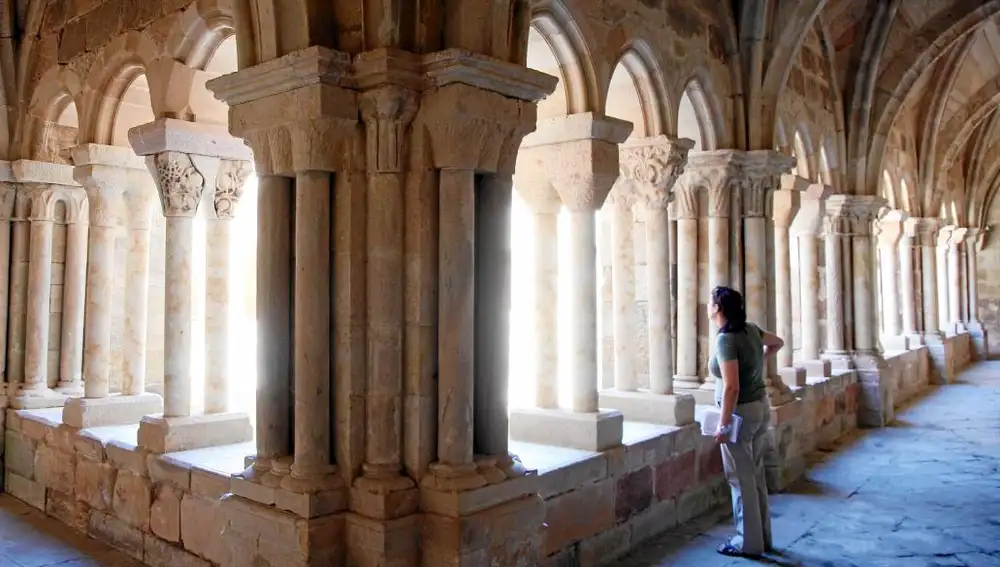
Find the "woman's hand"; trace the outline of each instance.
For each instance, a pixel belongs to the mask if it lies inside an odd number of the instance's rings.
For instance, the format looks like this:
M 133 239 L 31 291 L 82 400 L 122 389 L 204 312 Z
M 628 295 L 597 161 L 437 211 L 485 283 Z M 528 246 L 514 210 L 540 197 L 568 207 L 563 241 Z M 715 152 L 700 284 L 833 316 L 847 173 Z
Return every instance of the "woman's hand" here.
M 717 432 L 714 437 L 717 443 L 722 444 L 728 443 L 729 436 L 728 433 Z

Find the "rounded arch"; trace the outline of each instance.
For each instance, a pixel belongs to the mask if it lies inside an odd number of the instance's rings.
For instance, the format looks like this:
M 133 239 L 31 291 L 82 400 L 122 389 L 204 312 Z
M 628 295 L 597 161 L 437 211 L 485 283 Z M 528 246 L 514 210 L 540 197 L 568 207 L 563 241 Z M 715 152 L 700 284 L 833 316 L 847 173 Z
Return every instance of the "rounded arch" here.
M 884 169 L 883 171 L 880 195 L 888 201 L 889 208 L 898 209 L 898 201 L 896 191 L 896 186 L 895 179 L 888 169 Z
M 24 159 L 33 159 L 41 161 L 58 161 L 58 152 L 70 144 L 75 144 L 78 140 L 80 103 L 83 91 L 83 85 L 79 76 L 66 66 L 56 66 L 45 72 L 36 85 L 23 118 L 18 146 L 18 156 Z
M 701 81 L 698 77 L 693 77 L 687 82 L 679 99 L 676 122 L 678 131 L 678 137 L 685 137 L 697 140 L 694 150 L 706 151 L 718 149 L 719 141 L 716 128 L 721 122 L 714 111 L 714 107 L 711 96 L 706 93 Z M 697 133 L 698 137 L 694 138 L 691 134 Z
M 801 177 L 807 179 L 813 179 L 812 174 L 813 170 L 811 157 L 813 154 L 812 147 L 807 128 L 801 126 L 795 130 L 793 137 L 793 143 L 796 159 L 796 174 Z
M 166 51 L 174 59 L 194 69 L 205 70 L 216 56 L 218 48 L 236 35 L 234 16 L 230 8 L 215 1 L 194 3 L 182 12 L 166 45 Z M 233 71 L 239 68 L 238 57 L 234 62 Z M 236 57 L 235 40 L 232 56 Z
M 605 114 L 631 121 L 634 126 L 633 137 L 654 136 L 677 132 L 671 119 L 669 97 L 663 81 L 663 74 L 648 44 L 643 39 L 635 39 L 625 44 L 618 59 L 615 69 L 604 91 L 603 97 Z M 626 112 L 619 110 L 628 96 L 622 89 L 626 89 L 626 79 L 630 79 L 632 89 L 638 101 L 639 108 Z M 622 75 L 622 69 L 627 77 Z
M 553 95 L 539 103 L 540 116 L 551 116 L 598 111 L 600 107 L 596 75 L 590 51 L 574 19 L 567 8 L 558 0 L 544 0 L 533 5 L 528 51 L 528 67 L 539 68 L 531 64 L 532 57 L 552 57 L 556 64 L 554 69 L 540 69 L 560 78 L 560 84 Z M 556 113 L 557 103 L 563 107 L 562 113 Z M 544 40 L 544 44 L 539 44 L 539 39 Z M 548 55 L 542 48 L 547 47 Z
M 157 49 L 153 41 L 139 32 L 132 32 L 114 40 L 103 49 L 94 64 L 86 82 L 83 106 L 81 110 L 81 129 L 80 142 L 111 145 L 113 137 L 115 118 L 124 96 L 140 76 L 145 76 L 150 92 L 160 90 L 161 86 L 157 76 L 148 72 L 157 61 Z M 159 114 L 150 102 L 153 117 Z
M 832 186 L 836 185 L 836 152 L 829 149 L 833 142 L 827 136 L 820 145 L 819 159 L 820 161 L 819 168 L 819 172 L 822 183 Z M 832 152 L 833 158 L 830 157 Z

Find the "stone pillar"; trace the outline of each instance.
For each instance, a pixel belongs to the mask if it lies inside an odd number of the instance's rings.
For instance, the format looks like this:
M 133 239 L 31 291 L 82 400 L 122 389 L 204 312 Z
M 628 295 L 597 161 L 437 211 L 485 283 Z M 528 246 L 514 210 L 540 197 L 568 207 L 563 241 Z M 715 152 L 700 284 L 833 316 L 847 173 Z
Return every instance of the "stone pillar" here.
M 951 318 L 949 298 L 949 245 L 953 231 L 958 227 L 952 226 L 944 226 L 939 229 L 937 236 L 935 265 L 937 280 L 936 284 L 937 294 L 937 328 L 947 336 L 954 335 L 954 329 L 951 323 Z
M 7 331 L 8 327 L 10 283 L 13 276 L 13 267 L 11 261 L 11 244 L 12 222 L 14 218 L 14 207 L 17 193 L 16 186 L 10 182 L 12 176 L 9 163 L 0 162 L 0 411 L 6 406 L 7 386 Z
M 786 342 L 786 347 L 780 350 L 776 356 L 777 372 L 784 385 L 790 387 L 801 387 L 806 385 L 807 371 L 804 367 L 798 369 L 794 364 L 794 342 L 792 284 L 790 233 L 790 226 L 800 207 L 802 192 L 808 188 L 809 181 L 795 175 L 786 174 L 781 177 L 781 189 L 772 194 L 772 214 L 774 237 L 774 245 L 773 250 L 775 314 L 775 333 Z
M 722 154 L 722 163 L 707 162 L 705 182 L 708 193 L 708 242 L 707 240 L 709 290 L 722 286 L 731 286 L 730 253 L 731 214 L 733 193 L 739 182 L 739 171 L 732 163 L 734 152 L 726 152 Z M 716 378 L 707 372 L 701 389 L 704 393 L 696 395 L 696 401 L 702 404 L 713 404 Z M 715 347 L 718 329 L 714 323 L 709 322 L 707 336 L 708 342 L 707 355 L 712 358 L 715 354 Z M 701 160 L 708 152 L 701 152 L 690 157 L 686 171 L 692 172 L 701 169 Z M 709 393 L 710 398 L 704 394 Z
M 698 231 L 698 201 L 697 188 L 686 183 L 683 176 L 674 189 L 674 211 L 677 224 L 677 277 L 676 374 L 674 378 L 674 388 L 697 389 L 702 385 L 698 373 L 698 258 L 699 252 Z
M 229 177 L 241 175 L 240 168 L 227 167 L 227 160 L 248 160 L 250 151 L 242 142 L 229 136 L 222 130 L 173 119 L 160 119 L 131 129 L 128 137 L 136 154 L 145 157 L 146 165 L 156 184 L 166 222 L 164 354 L 165 363 L 163 416 L 146 416 L 140 421 L 138 445 L 154 453 L 172 452 L 249 441 L 253 436 L 248 415 L 237 413 L 194 413 L 192 406 L 192 322 L 194 260 L 193 255 L 193 235 L 194 221 L 208 186 L 208 197 L 221 199 L 216 209 L 225 211 L 234 197 L 226 193 L 242 185 Z M 219 394 L 215 392 L 205 400 L 208 410 L 218 409 Z M 206 357 L 220 340 L 210 332 L 206 336 L 209 347 Z M 206 392 L 212 388 L 217 376 L 206 376 Z M 210 276 L 207 282 L 210 295 L 213 282 Z M 212 309 L 210 301 L 206 313 Z
M 794 159 L 779 153 L 770 151 L 756 151 L 745 154 L 744 174 L 742 191 L 744 252 L 744 295 L 748 320 L 766 329 L 774 319 L 775 309 L 774 301 L 770 295 L 767 283 L 770 278 L 768 272 L 769 256 L 775 253 L 767 241 L 767 225 L 769 193 L 779 189 L 780 179 L 794 164 Z M 778 375 L 772 358 L 768 366 L 766 380 L 770 404 L 775 407 L 795 401 L 789 388 Z
M 646 257 L 650 390 L 635 392 L 606 391 L 601 393 L 601 406 L 616 408 L 631 420 L 681 425 L 693 422 L 695 399 L 690 393 L 674 392 L 671 338 L 670 242 L 669 237 L 670 225 L 667 209 L 675 183 L 683 172 L 693 140 L 658 137 L 633 139 L 622 145 L 619 156 L 621 177 L 632 184 L 638 203 L 645 209 Z
M 631 125 L 620 120 L 583 113 L 541 123 L 537 131 L 525 137 L 517 162 L 518 186 L 531 184 L 535 203 L 548 197 L 545 183 L 549 183 L 567 210 L 570 218 L 568 268 L 573 285 L 570 303 L 569 341 L 572 355 L 568 361 L 573 391 L 570 411 L 535 408 L 511 413 L 511 438 L 568 446 L 588 450 L 603 450 L 620 444 L 623 419 L 620 412 L 599 410 L 598 393 L 596 226 L 595 216 L 618 177 L 618 145 L 629 135 Z
M 63 309 L 61 325 L 60 378 L 56 391 L 68 396 L 79 396 L 83 394 L 83 357 L 85 314 L 87 255 L 89 228 L 86 208 L 81 215 L 67 223 L 66 254 L 63 289 Z
M 830 197 L 826 211 L 825 238 L 826 301 L 826 347 L 822 355 L 838 370 L 845 370 L 853 367 L 846 348 L 845 335 L 845 304 L 844 299 L 845 289 L 844 262 L 843 251 L 845 241 L 849 241 L 849 231 L 848 220 L 842 216 L 841 206 L 844 195 L 835 195 Z
M 147 275 L 140 281 L 142 297 L 136 297 L 133 254 L 137 251 L 136 241 L 130 240 L 125 289 L 125 328 L 124 332 L 125 374 L 122 378 L 123 395 L 110 395 L 112 316 L 114 303 L 123 300 L 114 286 L 115 262 L 115 241 L 123 225 L 130 227 L 142 222 L 140 213 L 135 211 L 131 197 L 137 191 L 145 190 L 147 195 L 151 194 L 151 179 L 142 161 L 131 149 L 91 144 L 86 144 L 72 148 L 73 176 L 86 190 L 89 202 L 89 232 L 86 289 L 86 307 L 84 319 L 83 397 L 70 399 L 64 408 L 63 422 L 77 428 L 117 425 L 135 424 L 145 415 L 160 413 L 163 408 L 162 398 L 155 394 L 147 394 L 134 388 L 134 370 L 137 358 L 142 362 L 141 377 L 145 372 L 145 323 Z M 149 196 L 146 201 L 146 225 L 148 234 Z M 141 319 L 141 328 L 135 327 Z
M 939 218 L 919 218 L 914 219 L 916 223 L 917 241 L 921 253 L 920 257 L 922 281 L 921 289 L 923 308 L 920 330 L 927 345 L 932 362 L 932 382 L 940 384 L 950 382 L 954 377 L 954 369 L 952 353 L 952 344 L 942 331 L 942 313 L 940 309 L 939 271 L 946 270 L 945 266 L 938 266 L 938 252 L 941 235 Z
M 799 363 L 806 371 L 807 379 L 827 379 L 831 374 L 831 362 L 820 357 L 820 322 L 821 318 L 820 301 L 821 294 L 819 272 L 819 238 L 823 231 L 826 214 L 825 209 L 826 202 L 832 191 L 831 187 L 821 184 L 811 184 L 803 196 L 799 212 L 796 216 L 790 231 L 795 234 L 797 241 L 799 281 L 801 349 Z
M 638 377 L 636 367 L 636 317 L 635 278 L 634 217 L 632 209 L 635 202 L 632 183 L 620 177 L 608 197 L 606 206 L 611 207 L 611 252 L 612 278 L 614 385 L 615 390 L 633 392 L 639 389 Z
M 948 288 L 949 310 L 949 326 L 952 332 L 956 334 L 964 333 L 968 330 L 963 323 L 961 301 L 962 303 L 962 286 L 960 245 L 964 242 L 967 229 L 958 227 L 952 230 L 948 243 Z
M 8 312 L 5 355 L 6 359 L 6 379 L 8 383 L 8 396 L 16 395 L 16 389 L 24 378 L 24 351 L 29 259 L 30 229 L 28 218 L 30 214 L 30 197 L 26 192 L 25 187 L 18 183 L 15 180 L 11 185 L 14 189 L 14 200 L 11 224 L 9 297 L 7 307 Z
M 206 223 L 205 348 L 204 408 L 205 414 L 217 414 L 229 411 L 229 383 L 232 378 L 229 347 L 230 337 L 230 319 L 232 307 L 230 257 L 231 253 L 230 226 L 243 191 L 244 185 L 252 170 L 250 162 L 241 160 L 220 160 L 211 207 Z
M 918 347 L 923 345 L 923 338 L 917 327 L 917 316 L 918 310 L 914 265 L 920 258 L 920 249 L 917 243 L 916 220 L 908 218 L 903 223 L 903 231 L 900 238 L 898 251 L 899 263 L 899 277 L 901 307 L 900 311 L 901 319 L 901 333 L 906 339 L 910 348 Z M 917 252 L 916 258 L 913 251 Z
M 978 276 L 978 263 L 977 254 L 981 247 L 985 232 L 979 228 L 970 228 L 966 235 L 964 251 L 965 251 L 967 265 L 966 270 L 966 293 L 968 304 L 968 328 L 975 347 L 977 360 L 987 360 L 990 356 L 986 330 L 979 317 Z
M 150 254 L 150 230 L 153 199 L 157 196 L 147 172 L 146 179 L 139 180 L 125 191 L 126 227 L 129 246 L 126 260 L 124 352 L 125 364 L 122 384 L 123 394 L 135 396 L 145 394 L 147 336 Z M 134 176 L 141 177 L 138 171 Z
M 881 342 L 884 350 L 890 352 L 906 351 L 909 347 L 907 337 L 902 332 L 900 310 L 900 302 L 905 306 L 907 300 L 906 293 L 897 283 L 897 269 L 899 265 L 900 242 L 904 229 L 905 214 L 899 211 L 889 211 L 878 220 L 878 241 L 880 264 L 882 311 L 882 320 L 883 324 Z M 912 304 L 912 270 L 909 275 L 911 285 L 909 300 Z

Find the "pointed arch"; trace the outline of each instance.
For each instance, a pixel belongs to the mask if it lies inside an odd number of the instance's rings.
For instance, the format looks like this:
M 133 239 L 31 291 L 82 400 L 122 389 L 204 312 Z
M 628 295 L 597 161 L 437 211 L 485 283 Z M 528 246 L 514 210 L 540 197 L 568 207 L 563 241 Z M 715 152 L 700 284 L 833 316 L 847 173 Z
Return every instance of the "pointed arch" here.
M 706 151 L 719 149 L 721 140 L 728 138 L 722 130 L 726 122 L 723 120 L 712 92 L 705 86 L 705 82 L 699 73 L 688 80 L 681 95 L 675 122 L 678 126 L 678 132 L 681 127 L 682 114 L 681 110 L 686 100 L 697 121 L 700 134 L 701 149 Z M 679 132 L 678 137 L 685 137 Z
M 636 124 L 636 120 L 629 118 L 622 118 L 633 121 L 634 126 L 633 135 L 653 136 L 676 133 L 676 128 L 671 118 L 669 98 L 663 80 L 663 73 L 648 44 L 643 39 L 633 39 L 626 44 L 617 60 L 616 69 L 605 89 L 603 97 L 606 114 L 618 116 L 610 107 L 614 102 L 612 98 L 612 87 L 619 68 L 623 68 L 631 79 L 632 85 L 638 98 L 641 110 L 641 124 Z
M 589 112 L 598 112 L 601 108 L 598 84 L 591 54 L 580 30 L 570 12 L 560 0 L 541 0 L 533 2 L 531 27 L 544 39 L 559 65 L 559 77 L 562 84 L 556 91 L 562 90 L 566 100 L 566 114 Z
M 79 113 L 84 88 L 80 77 L 68 67 L 57 65 L 44 73 L 38 82 L 22 118 L 18 142 L 18 156 L 24 159 L 36 159 L 42 161 L 53 161 L 54 156 L 43 151 L 51 134 L 52 125 L 58 125 L 79 130 Z M 69 112 L 73 115 L 70 120 L 65 120 Z M 78 130 L 73 139 L 78 139 L 79 135 Z

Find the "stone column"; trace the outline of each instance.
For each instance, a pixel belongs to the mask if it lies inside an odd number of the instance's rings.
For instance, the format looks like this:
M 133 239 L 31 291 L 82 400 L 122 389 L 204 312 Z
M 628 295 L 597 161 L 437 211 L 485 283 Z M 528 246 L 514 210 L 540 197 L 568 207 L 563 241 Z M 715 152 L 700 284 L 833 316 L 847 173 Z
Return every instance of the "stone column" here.
M 677 349 L 676 372 L 673 385 L 678 388 L 697 389 L 702 385 L 698 375 L 698 257 L 699 253 L 698 238 L 698 199 L 697 190 L 682 177 L 674 189 L 674 208 L 677 224 Z
M 779 189 L 781 176 L 794 166 L 794 159 L 774 151 L 747 152 L 742 190 L 744 253 L 744 294 L 748 319 L 766 329 L 772 319 L 771 313 L 775 313 L 774 300 L 770 298 L 767 282 L 770 278 L 768 274 L 768 264 L 770 246 L 767 241 L 767 226 L 769 193 Z M 795 400 L 788 387 L 779 377 L 772 361 L 767 370 L 766 382 L 771 405 L 776 407 Z
M 844 195 L 834 195 L 829 198 L 826 212 L 825 243 L 826 296 L 826 346 L 823 355 L 837 370 L 851 369 L 852 364 L 846 348 L 845 335 L 845 305 L 844 300 L 845 286 L 843 249 L 845 241 L 849 241 L 849 220 L 843 216 L 842 208 Z
M 141 301 L 136 301 L 132 269 L 127 273 L 124 300 L 114 286 L 115 262 L 115 241 L 123 224 L 131 227 L 136 220 L 134 208 L 124 206 L 128 199 L 123 197 L 143 186 L 150 195 L 150 176 L 143 163 L 130 148 L 86 144 L 72 148 L 73 176 L 87 191 L 89 211 L 89 232 L 86 289 L 86 306 L 84 320 L 83 397 L 68 400 L 63 412 L 63 423 L 78 428 L 112 425 L 136 424 L 144 415 L 160 413 L 163 407 L 161 396 L 134 391 L 130 382 L 136 356 L 141 356 L 144 374 L 146 289 L 148 280 L 144 280 Z M 125 330 L 124 334 L 125 371 L 122 396 L 109 396 L 111 361 L 112 314 L 114 303 L 123 300 L 125 304 Z M 136 318 L 141 318 L 141 353 L 137 353 L 134 339 L 138 330 L 132 326 Z M 127 267 L 132 268 L 134 264 L 135 241 L 130 241 Z M 146 214 L 148 227 L 149 201 L 147 196 Z
M 682 393 L 674 391 L 671 334 L 670 244 L 669 236 L 670 224 L 667 209 L 675 183 L 684 170 L 689 150 L 693 147 L 693 140 L 658 137 L 633 139 L 622 145 L 619 156 L 621 177 L 632 184 L 639 206 L 644 207 L 646 239 L 646 274 L 647 282 L 650 391 L 633 393 L 613 392 L 601 392 L 601 406 L 616 408 L 631 420 L 681 425 L 693 422 L 695 399 L 690 393 Z
M 213 205 L 206 221 L 206 257 L 205 342 L 204 413 L 217 414 L 229 411 L 229 383 L 232 377 L 229 346 L 230 340 L 230 321 L 232 306 L 230 258 L 231 253 L 230 226 L 243 191 L 244 185 L 252 170 L 250 162 L 239 160 L 220 160 L 212 201 Z
M 12 221 L 14 217 L 14 207 L 16 199 L 16 186 L 10 182 L 5 180 L 0 182 L 0 398 L 5 398 L 7 394 L 7 331 L 8 327 L 10 283 L 13 276 L 13 268 L 11 262 L 11 245 Z M 9 164 L 0 164 L 0 171 L 6 179 L 13 178 L 9 169 Z
M 611 242 L 612 288 L 614 355 L 614 389 L 621 391 L 637 391 L 639 387 L 636 365 L 636 354 L 635 251 L 633 238 L 635 221 L 632 209 L 635 200 L 632 185 L 627 179 L 619 178 L 608 197 L 606 206 L 611 206 Z
M 24 380 L 11 402 L 14 408 L 29 409 L 61 406 L 65 401 L 64 397 L 50 389 L 48 385 L 48 356 L 51 286 L 51 270 L 55 197 L 51 188 L 43 184 L 38 184 L 29 189 L 32 193 L 32 205 L 29 218 L 30 226 L 30 255 L 28 276 L 25 345 Z
M 794 345 L 791 257 L 790 234 L 790 226 L 800 207 L 801 194 L 809 185 L 809 181 L 794 175 L 783 175 L 781 179 L 782 188 L 772 194 L 772 214 L 774 237 L 774 261 L 775 332 L 786 342 L 786 346 L 777 353 L 776 362 L 778 374 L 785 385 L 791 387 L 801 387 L 806 385 L 807 373 L 806 368 L 796 368 L 793 361 Z
M 970 228 L 966 234 L 965 245 L 965 250 L 967 266 L 966 271 L 966 292 L 968 304 L 968 327 L 975 347 L 978 360 L 985 360 L 989 358 L 989 350 L 986 330 L 979 317 L 978 276 L 978 263 L 977 254 L 982 244 L 985 232 L 979 228 Z
M 146 172 L 146 179 L 136 182 L 126 190 L 125 199 L 127 212 L 126 227 L 129 247 L 126 261 L 124 350 L 125 366 L 122 384 L 123 394 L 132 396 L 145 394 L 149 279 L 150 255 L 150 231 L 152 207 L 155 191 Z
M 899 262 L 900 241 L 904 230 L 903 224 L 906 218 L 905 214 L 899 211 L 888 211 L 878 222 L 878 241 L 880 261 L 882 312 L 882 320 L 883 324 L 881 342 L 884 350 L 892 352 L 906 351 L 909 347 L 906 335 L 902 334 L 900 311 L 900 295 L 904 306 L 907 300 L 906 294 L 897 283 L 897 269 Z M 912 287 L 912 271 L 909 276 Z M 912 303 L 912 288 L 909 299 Z
M 920 329 L 925 338 L 940 341 L 941 336 L 938 304 L 937 247 L 939 220 L 931 218 L 920 218 L 915 220 L 915 229 L 917 233 L 917 244 L 920 248 L 921 278 L 921 290 L 923 313 L 922 313 Z
M 403 411 L 404 309 L 405 279 L 391 275 L 407 273 L 404 260 L 406 131 L 417 110 L 416 93 L 399 85 L 385 85 L 367 92 L 360 98 L 362 117 L 366 127 L 368 184 L 367 191 L 368 222 L 367 227 L 367 280 L 371 283 L 367 295 L 367 325 L 368 365 L 367 369 L 365 457 L 361 476 L 355 485 L 372 493 L 396 492 L 414 487 L 414 480 L 403 474 Z M 472 378 L 472 372 L 462 378 Z
M 963 333 L 967 331 L 962 318 L 961 298 L 962 282 L 960 267 L 960 246 L 964 240 L 967 229 L 963 228 L 955 228 L 951 233 L 948 243 L 948 288 L 950 327 L 955 334 Z
M 820 322 L 821 318 L 820 301 L 821 294 L 819 272 L 819 238 L 824 229 L 826 213 L 825 208 L 826 202 L 832 191 L 830 187 L 822 184 L 812 184 L 807 189 L 800 206 L 800 211 L 793 222 L 792 230 L 797 238 L 799 281 L 801 349 L 800 356 L 800 364 L 806 371 L 807 378 L 820 379 L 828 378 L 831 373 L 831 362 L 820 357 Z
M 902 335 L 906 338 L 910 348 L 923 346 L 923 339 L 917 328 L 917 316 L 918 308 L 917 304 L 916 283 L 914 273 L 914 263 L 920 259 L 917 243 L 916 220 L 908 218 L 903 223 L 903 231 L 900 238 L 898 251 L 899 261 L 901 313 Z M 914 258 L 914 250 L 918 252 Z
M 734 154 L 726 151 L 726 164 L 707 167 L 706 185 L 708 192 L 708 266 L 709 292 L 717 286 L 731 286 L 730 265 L 730 233 L 732 226 L 730 217 L 732 207 L 733 189 L 738 186 L 738 171 L 729 165 Z M 703 392 L 711 392 L 711 399 L 706 400 L 703 393 L 697 400 L 701 403 L 714 403 L 715 377 L 707 372 L 702 385 Z M 715 354 L 715 347 L 718 329 L 714 323 L 709 322 L 707 335 L 708 341 L 707 355 L 712 358 Z M 702 152 L 696 156 L 691 156 L 687 170 L 700 165 L 696 159 L 707 152 Z
M 166 221 L 164 355 L 165 363 L 163 416 L 146 416 L 140 421 L 138 445 L 154 453 L 173 452 L 249 441 L 253 436 L 248 415 L 240 413 L 213 413 L 195 414 L 192 404 L 192 322 L 194 261 L 193 254 L 193 235 L 194 221 L 208 186 L 208 196 L 220 198 L 216 208 L 225 212 L 234 197 L 225 193 L 242 185 L 227 177 L 247 174 L 239 168 L 227 167 L 227 160 L 248 160 L 251 152 L 241 141 L 231 137 L 222 129 L 166 118 L 132 128 L 129 133 L 129 140 L 136 154 L 145 157 L 146 164 L 155 181 Z M 206 375 L 206 390 L 213 389 L 212 394 L 206 397 L 206 410 L 217 410 L 221 396 L 213 386 L 215 378 Z M 218 333 L 206 333 L 208 345 L 206 356 L 212 357 L 212 348 L 220 342 Z M 210 295 L 213 284 L 210 276 L 207 282 Z M 206 314 L 213 310 L 210 303 L 206 307 Z
M 7 308 L 8 312 L 6 342 L 6 378 L 9 384 L 8 395 L 14 397 L 18 384 L 24 380 L 24 357 L 25 327 L 27 300 L 28 275 L 30 255 L 30 225 L 28 219 L 30 215 L 30 198 L 24 186 L 16 181 L 11 185 L 16 188 L 11 226 L 9 296 Z
M 86 289 L 87 252 L 89 231 L 88 214 L 86 207 L 82 207 L 81 214 L 71 220 L 67 219 L 66 254 L 63 287 L 63 309 L 61 326 L 60 379 L 56 391 L 68 396 L 79 396 L 83 394 L 83 359 Z
M 938 329 L 947 336 L 954 334 L 954 329 L 951 323 L 951 318 L 949 298 L 949 245 L 953 231 L 958 227 L 952 226 L 943 226 L 938 232 L 936 246 L 937 305 L 937 317 Z
M 537 131 L 525 137 L 517 161 L 517 179 L 534 180 L 535 191 L 549 183 L 567 210 L 570 218 L 568 268 L 572 282 L 568 331 L 571 353 L 568 362 L 573 394 L 569 411 L 539 409 L 512 412 L 510 426 L 512 439 L 554 444 L 595 451 L 603 450 L 620 444 L 623 419 L 618 411 L 599 411 L 598 390 L 596 228 L 595 212 L 601 207 L 618 176 L 618 146 L 628 135 L 632 126 L 620 120 L 583 113 L 541 123 Z

